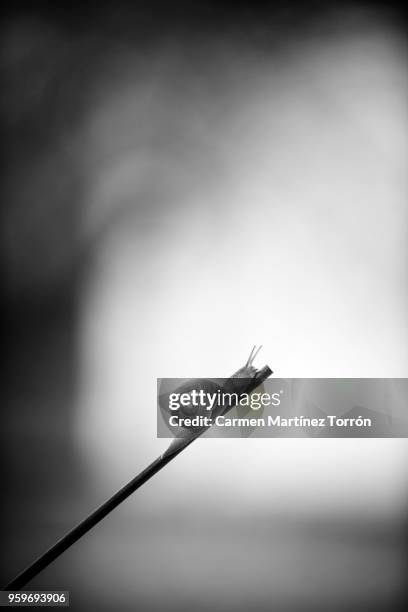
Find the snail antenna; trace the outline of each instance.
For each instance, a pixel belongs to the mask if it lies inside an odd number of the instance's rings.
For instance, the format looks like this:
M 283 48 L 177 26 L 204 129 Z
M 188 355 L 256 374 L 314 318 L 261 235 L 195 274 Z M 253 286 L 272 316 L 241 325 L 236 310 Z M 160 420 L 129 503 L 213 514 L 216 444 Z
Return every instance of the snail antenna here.
M 256 345 L 254 345 L 251 351 L 247 361 L 245 365 L 245 367 L 247 367 L 251 364 L 252 356 L 254 352 L 255 348 L 256 350 Z
M 248 365 L 252 365 L 255 359 L 262 347 L 262 345 L 260 345 L 257 350 L 253 353 L 253 350 L 251 353 L 250 359 L 248 363 Z M 255 347 L 254 348 L 255 350 Z

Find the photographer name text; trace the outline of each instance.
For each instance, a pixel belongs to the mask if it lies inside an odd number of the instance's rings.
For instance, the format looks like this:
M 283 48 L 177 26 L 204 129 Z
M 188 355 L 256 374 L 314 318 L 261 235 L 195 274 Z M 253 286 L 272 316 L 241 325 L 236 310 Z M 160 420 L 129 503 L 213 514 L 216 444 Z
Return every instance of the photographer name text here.
M 215 417 L 199 415 L 192 417 L 182 417 L 177 415 L 173 415 L 168 418 L 170 426 L 182 427 L 186 428 L 195 427 L 199 428 L 203 427 L 207 428 L 213 425 L 221 427 L 259 427 L 282 428 L 304 428 L 306 427 L 319 428 L 329 427 L 368 428 L 372 427 L 372 419 L 359 416 L 351 418 L 340 417 L 336 415 L 328 415 L 324 417 L 316 418 L 312 418 L 301 416 L 285 417 L 269 415 L 267 418 L 261 417 L 248 417 L 244 418 L 220 416 Z

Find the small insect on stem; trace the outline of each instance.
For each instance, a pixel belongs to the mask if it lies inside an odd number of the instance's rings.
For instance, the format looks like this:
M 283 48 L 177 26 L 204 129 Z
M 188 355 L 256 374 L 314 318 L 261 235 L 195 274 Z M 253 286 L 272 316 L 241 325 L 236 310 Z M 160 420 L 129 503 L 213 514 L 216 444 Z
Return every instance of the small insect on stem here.
M 49 549 L 5 586 L 3 590 L 18 590 L 22 588 L 97 524 L 126 499 L 179 454 L 206 430 L 202 429 L 184 438 L 173 440 L 167 450 L 139 474 L 58 541 Z M 261 347 L 256 350 L 254 346 L 245 365 L 241 368 L 227 380 L 226 385 L 239 385 L 239 393 L 250 393 L 263 383 L 272 373 L 269 367 L 265 366 L 260 370 L 256 370 L 252 364 Z M 236 379 L 245 379 L 240 382 Z M 230 406 L 227 411 L 234 407 Z

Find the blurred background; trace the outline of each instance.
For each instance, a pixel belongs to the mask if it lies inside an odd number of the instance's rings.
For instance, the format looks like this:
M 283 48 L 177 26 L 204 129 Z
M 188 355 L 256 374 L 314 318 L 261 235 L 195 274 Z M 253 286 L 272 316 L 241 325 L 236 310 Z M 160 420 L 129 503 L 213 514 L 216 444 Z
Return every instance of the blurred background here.
M 244 363 L 254 343 L 265 345 L 256 365 L 269 364 L 278 377 L 408 377 L 407 274 L 407 110 L 406 35 L 399 6 L 392 2 L 208 2 L 92 2 L 80 4 L 12 2 L 3 9 L 2 40 L 4 174 L 1 241 L 4 278 L 6 361 L 3 380 L 0 576 L 3 584 L 165 449 L 166 441 L 156 438 L 156 377 L 228 376 Z M 209 439 L 198 441 L 26 588 L 70 590 L 73 610 L 248 610 L 395 610 L 405 602 L 408 444 L 404 439 Z

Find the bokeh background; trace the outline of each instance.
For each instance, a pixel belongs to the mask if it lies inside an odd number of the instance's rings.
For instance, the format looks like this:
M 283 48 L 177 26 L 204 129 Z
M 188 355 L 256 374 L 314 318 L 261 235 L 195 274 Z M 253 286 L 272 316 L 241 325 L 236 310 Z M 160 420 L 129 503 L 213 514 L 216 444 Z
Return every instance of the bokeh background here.
M 12 2 L 3 8 L 2 41 L 4 174 L 1 241 L 4 275 L 6 359 L 0 436 L 2 449 L 0 577 L 4 583 L 165 449 L 165 441 L 156 438 L 156 377 L 228 376 L 244 363 L 254 343 L 265 345 L 256 365 L 268 363 L 279 377 L 404 377 L 408 376 L 407 275 L 407 111 L 406 34 L 397 3 L 276 2 L 125 2 L 77 4 Z M 70 590 L 73 610 L 215 610 L 395 610 L 405 602 L 408 447 L 406 440 L 209 439 L 198 442 L 31 583 L 30 588 Z

